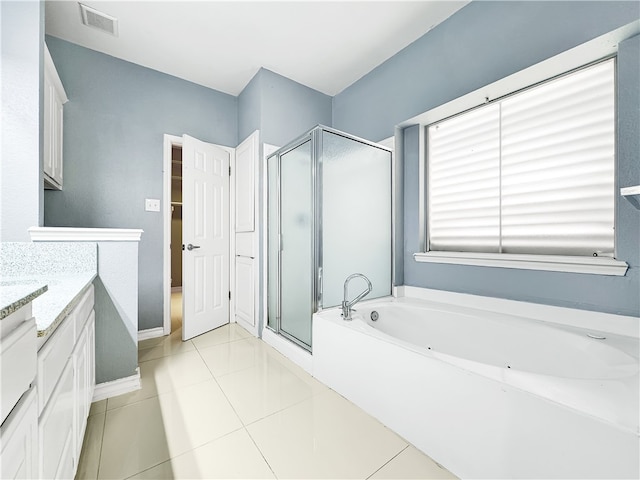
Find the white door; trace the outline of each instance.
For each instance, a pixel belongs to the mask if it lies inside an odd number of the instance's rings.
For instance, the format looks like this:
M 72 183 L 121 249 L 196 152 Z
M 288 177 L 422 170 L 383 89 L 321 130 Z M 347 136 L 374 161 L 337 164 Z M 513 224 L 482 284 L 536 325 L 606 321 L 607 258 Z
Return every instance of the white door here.
M 258 303 L 255 297 L 259 289 L 258 284 L 259 280 L 257 268 L 259 239 L 256 224 L 258 174 L 259 158 L 259 132 L 256 131 L 241 143 L 236 149 L 234 173 L 235 183 L 235 266 L 234 273 L 235 281 L 233 297 L 236 322 L 253 334 L 258 337 L 258 326 L 255 320 L 258 316 L 256 310 Z
M 230 156 L 228 152 L 221 148 L 184 135 L 183 142 L 183 315 L 182 339 L 187 340 L 229 322 L 229 172 Z

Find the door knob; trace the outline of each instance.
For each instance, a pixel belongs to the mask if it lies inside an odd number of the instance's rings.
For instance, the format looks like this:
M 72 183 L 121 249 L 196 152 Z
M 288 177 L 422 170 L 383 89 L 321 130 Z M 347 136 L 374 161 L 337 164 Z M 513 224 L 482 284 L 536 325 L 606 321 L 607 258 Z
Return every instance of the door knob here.
M 187 248 L 187 250 L 191 251 L 191 250 L 200 248 L 200 246 L 189 244 L 188 244 L 186 248 Z

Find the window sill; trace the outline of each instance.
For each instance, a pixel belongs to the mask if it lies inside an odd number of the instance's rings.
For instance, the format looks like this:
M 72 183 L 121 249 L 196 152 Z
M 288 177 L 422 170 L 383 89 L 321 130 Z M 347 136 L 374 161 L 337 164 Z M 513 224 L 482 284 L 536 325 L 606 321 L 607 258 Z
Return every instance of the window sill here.
M 432 251 L 424 253 L 414 253 L 414 260 L 418 262 L 455 264 L 462 265 L 480 266 L 561 272 L 619 276 L 624 276 L 628 267 L 627 263 L 608 257 L 592 257 L 512 254 L 478 253 L 474 252 L 441 252 Z

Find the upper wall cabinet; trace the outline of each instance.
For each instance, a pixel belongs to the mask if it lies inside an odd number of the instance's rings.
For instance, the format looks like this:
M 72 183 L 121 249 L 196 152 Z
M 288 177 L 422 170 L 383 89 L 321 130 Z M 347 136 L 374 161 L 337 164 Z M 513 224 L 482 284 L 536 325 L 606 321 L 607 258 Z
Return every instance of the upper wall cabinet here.
M 235 228 L 236 232 L 255 232 L 255 176 L 256 158 L 258 154 L 258 139 L 257 135 L 252 135 L 237 147 L 235 167 L 236 172 L 235 179 L 235 210 L 236 214 L 235 223 Z
M 44 187 L 48 189 L 56 189 L 61 190 L 63 185 L 63 106 L 68 100 L 51 56 L 45 43 L 44 76 Z

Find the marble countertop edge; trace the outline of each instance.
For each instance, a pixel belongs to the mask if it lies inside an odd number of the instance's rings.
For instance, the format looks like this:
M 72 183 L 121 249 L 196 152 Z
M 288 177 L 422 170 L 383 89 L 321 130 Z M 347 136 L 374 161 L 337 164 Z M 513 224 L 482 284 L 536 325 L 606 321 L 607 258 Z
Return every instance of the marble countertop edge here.
M 57 328 L 78 303 L 86 290 L 97 276 L 97 272 L 88 272 L 60 279 L 56 279 L 55 283 L 49 286 L 49 293 L 38 298 L 33 303 L 33 314 L 36 319 L 37 333 L 37 337 L 47 337 Z
M 23 284 L 9 285 L 2 285 L 2 292 L 0 295 L 0 303 L 2 307 L 0 310 L 0 320 L 4 319 L 21 308 L 32 302 L 43 294 L 48 291 L 48 285 L 43 281 L 39 282 L 34 282 Z

